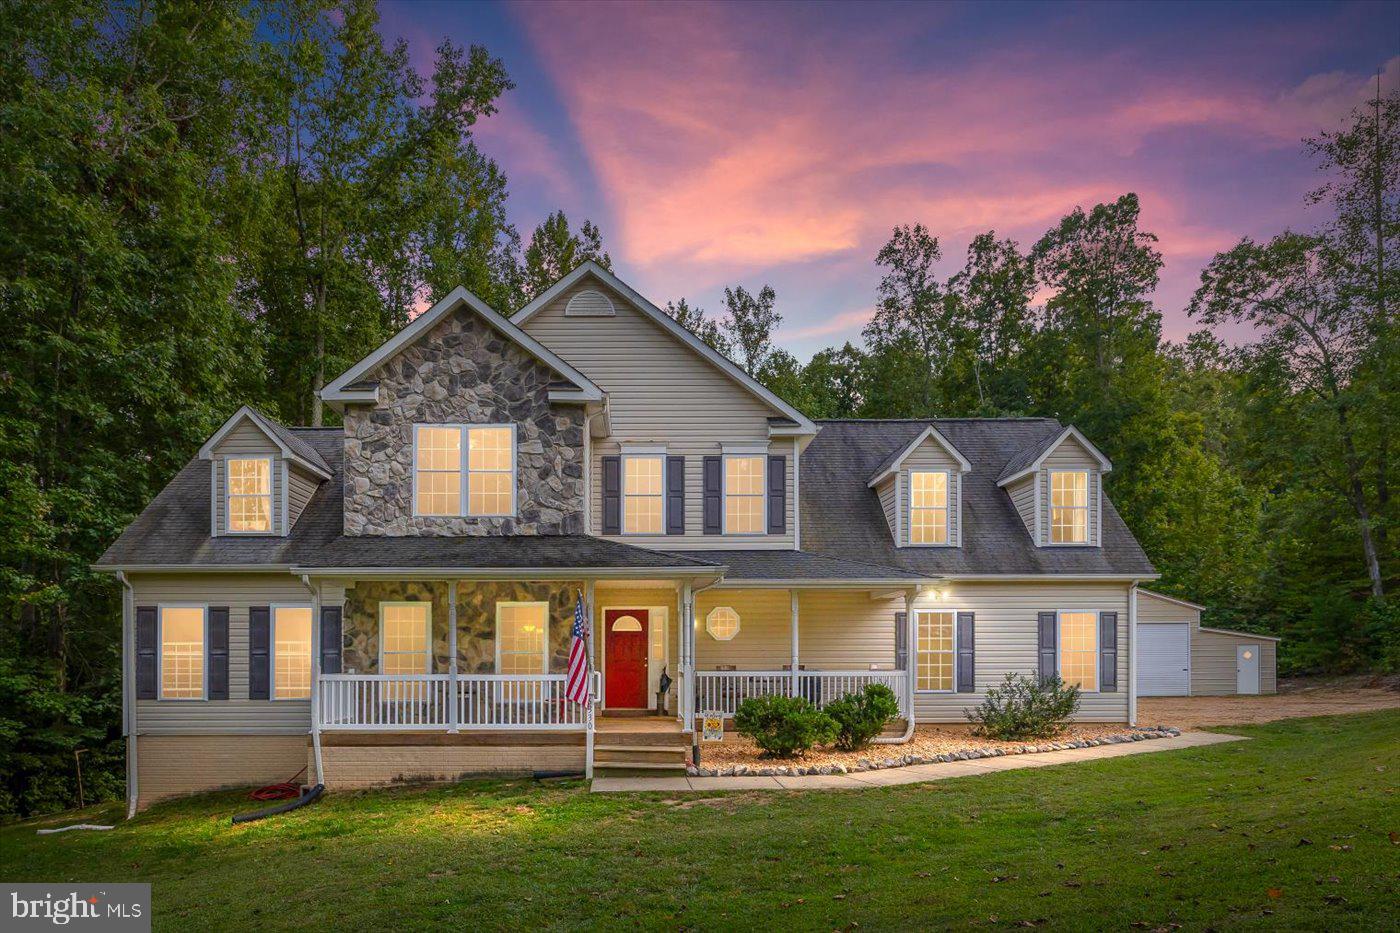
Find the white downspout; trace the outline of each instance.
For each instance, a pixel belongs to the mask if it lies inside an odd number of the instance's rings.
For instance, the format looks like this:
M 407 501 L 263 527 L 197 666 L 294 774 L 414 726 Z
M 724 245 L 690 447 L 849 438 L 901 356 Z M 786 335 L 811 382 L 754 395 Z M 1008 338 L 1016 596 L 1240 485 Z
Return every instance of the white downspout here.
M 799 662 L 799 598 L 797 589 L 790 589 L 790 633 L 791 645 L 790 684 L 792 697 L 797 697 L 801 695 L 800 687 Z
M 311 585 L 309 574 L 300 574 L 301 583 L 310 591 L 312 602 L 313 624 L 312 676 L 311 681 L 311 734 L 315 772 L 314 784 L 324 784 L 324 776 L 319 724 L 320 718 L 321 636 L 322 629 L 320 592 L 318 587 Z
M 915 638 L 917 631 L 915 620 L 914 605 L 919 591 L 915 588 L 910 588 L 905 597 L 906 631 L 906 678 L 905 689 L 906 729 L 899 737 L 876 737 L 871 744 L 904 744 L 912 738 L 915 728 L 914 701 L 916 660 L 917 654 Z
M 135 815 L 139 793 L 137 758 L 137 741 L 134 660 L 135 656 L 134 607 L 134 590 L 124 571 L 116 571 L 116 577 L 122 586 L 122 642 L 121 646 L 122 666 L 122 702 L 123 706 L 122 733 L 126 740 L 127 752 L 126 772 L 127 786 L 127 820 L 132 819 Z
M 694 732 L 697 685 L 696 666 L 697 662 L 696 641 L 695 596 L 720 584 L 724 577 L 718 577 L 709 583 L 696 588 L 688 581 L 683 585 L 684 627 L 686 638 L 686 667 L 685 671 L 686 713 L 685 729 Z
M 1129 666 L 1128 679 L 1128 724 L 1134 727 L 1137 723 L 1136 643 L 1136 630 L 1137 598 L 1139 582 L 1135 580 L 1130 586 L 1129 592 L 1128 615 L 1128 662 Z

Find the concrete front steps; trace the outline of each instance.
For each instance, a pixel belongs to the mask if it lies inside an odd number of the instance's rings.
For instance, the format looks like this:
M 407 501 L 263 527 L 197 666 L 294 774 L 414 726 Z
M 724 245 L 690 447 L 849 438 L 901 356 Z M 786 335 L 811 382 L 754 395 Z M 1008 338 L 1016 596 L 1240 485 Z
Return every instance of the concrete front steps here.
M 594 734 L 594 774 L 598 777 L 661 777 L 684 776 L 691 743 L 690 734 L 682 731 L 672 722 L 624 720 L 608 722 Z

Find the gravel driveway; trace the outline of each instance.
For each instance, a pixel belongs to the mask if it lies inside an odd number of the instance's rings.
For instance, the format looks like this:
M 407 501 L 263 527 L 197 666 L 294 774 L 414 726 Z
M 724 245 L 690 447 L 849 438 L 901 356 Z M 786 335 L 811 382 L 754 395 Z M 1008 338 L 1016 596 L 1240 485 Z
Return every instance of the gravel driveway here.
M 1263 696 L 1181 697 L 1140 698 L 1138 702 L 1138 722 L 1143 725 L 1163 724 L 1185 729 L 1200 726 L 1263 723 L 1282 719 L 1363 712 L 1400 707 L 1400 690 L 1372 687 L 1337 687 L 1319 686 Z

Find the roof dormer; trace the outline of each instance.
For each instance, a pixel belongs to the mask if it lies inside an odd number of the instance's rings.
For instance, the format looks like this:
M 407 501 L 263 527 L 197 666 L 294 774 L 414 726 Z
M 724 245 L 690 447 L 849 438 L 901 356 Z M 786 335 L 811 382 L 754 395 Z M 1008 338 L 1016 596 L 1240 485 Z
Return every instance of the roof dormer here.
M 1112 463 L 1078 429 L 1071 425 L 1020 452 L 1007 463 L 997 481 L 1007 492 L 1027 529 L 1039 547 L 1098 547 L 1101 543 L 1102 511 L 1102 476 L 1112 470 Z
M 874 471 L 867 484 L 878 495 L 893 537 L 898 547 L 960 547 L 962 542 L 962 478 L 971 468 L 969 461 L 933 426 L 929 425 L 907 444 L 894 452 Z
M 282 536 L 288 533 L 321 481 L 332 478 L 330 468 L 316 450 L 281 424 L 246 405 L 226 421 L 200 449 L 199 458 L 210 462 L 211 536 Z

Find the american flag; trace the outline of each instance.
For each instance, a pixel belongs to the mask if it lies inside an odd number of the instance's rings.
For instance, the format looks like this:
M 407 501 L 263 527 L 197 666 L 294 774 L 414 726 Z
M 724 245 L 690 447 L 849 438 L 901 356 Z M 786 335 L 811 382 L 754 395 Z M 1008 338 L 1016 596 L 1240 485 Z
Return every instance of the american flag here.
M 589 703 L 589 677 L 587 647 L 588 627 L 583 597 L 580 591 L 577 599 L 572 630 L 572 642 L 569 656 L 565 695 L 566 700 L 583 705 Z

